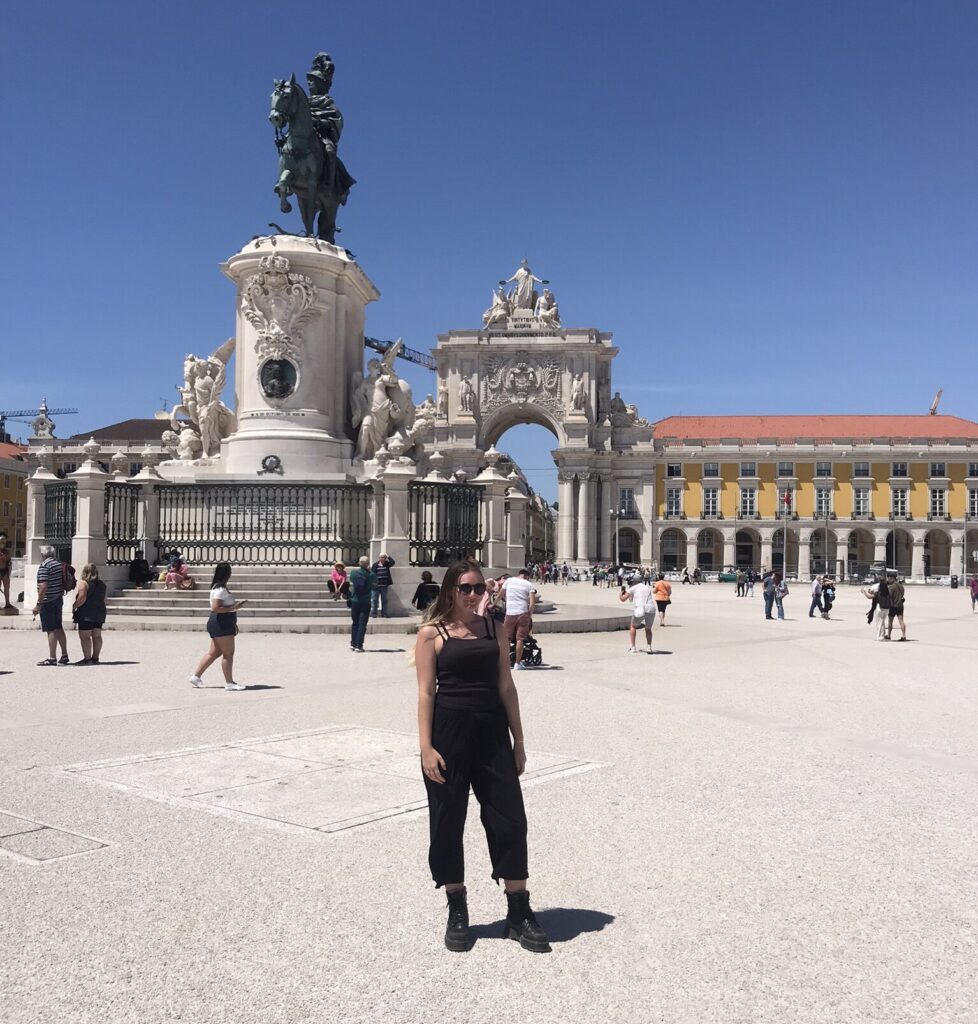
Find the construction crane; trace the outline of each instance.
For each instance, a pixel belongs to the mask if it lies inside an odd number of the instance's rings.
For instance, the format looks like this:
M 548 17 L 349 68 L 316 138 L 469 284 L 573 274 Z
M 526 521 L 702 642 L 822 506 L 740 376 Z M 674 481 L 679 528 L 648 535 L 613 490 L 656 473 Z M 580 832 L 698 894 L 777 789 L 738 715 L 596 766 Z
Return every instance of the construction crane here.
M 944 390 L 941 387 L 937 392 L 929 411 L 929 415 L 933 416 L 937 415 L 938 406 Z
M 0 438 L 6 438 L 6 420 L 31 423 L 40 416 L 78 414 L 78 409 L 69 407 L 49 409 L 46 402 L 43 398 L 38 410 L 0 410 Z
M 433 357 L 420 351 L 402 346 L 397 357 L 422 366 L 430 370 L 436 370 L 437 365 Z M 394 341 L 386 341 L 364 336 L 364 346 L 382 354 L 386 353 L 395 343 Z

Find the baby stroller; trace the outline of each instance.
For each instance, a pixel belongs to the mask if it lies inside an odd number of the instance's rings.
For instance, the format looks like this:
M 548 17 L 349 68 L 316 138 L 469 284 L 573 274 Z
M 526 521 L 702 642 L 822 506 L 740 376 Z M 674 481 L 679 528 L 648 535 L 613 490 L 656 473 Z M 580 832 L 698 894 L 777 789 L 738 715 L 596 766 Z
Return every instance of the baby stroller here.
M 522 664 L 526 666 L 540 666 L 542 663 L 542 649 L 532 635 L 528 635 L 523 643 L 522 660 Z M 516 658 L 516 645 L 515 638 L 510 641 L 510 648 L 509 655 L 511 668 L 515 664 Z

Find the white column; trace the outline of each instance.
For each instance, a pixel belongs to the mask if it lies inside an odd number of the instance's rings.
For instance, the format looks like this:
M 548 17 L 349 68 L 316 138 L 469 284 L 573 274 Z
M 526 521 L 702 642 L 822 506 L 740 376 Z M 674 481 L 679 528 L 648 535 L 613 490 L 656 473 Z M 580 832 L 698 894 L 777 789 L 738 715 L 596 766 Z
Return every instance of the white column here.
M 760 570 L 767 570 L 772 568 L 773 554 L 773 544 L 771 536 L 762 536 L 760 544 Z
M 735 534 L 731 533 L 723 533 L 723 563 L 720 569 L 726 569 L 736 565 L 736 545 Z
M 798 555 L 798 574 L 799 580 L 805 580 L 809 579 L 811 575 L 810 566 L 810 536 L 799 536 Z
M 559 503 L 557 530 L 556 558 L 558 562 L 571 561 L 574 556 L 574 480 L 573 475 L 562 471 L 559 475 Z
M 691 572 L 695 569 L 698 563 L 698 534 L 694 533 L 687 533 L 686 548 L 686 565 Z
M 874 533 L 874 561 L 881 562 L 885 562 L 886 556 L 886 533 Z
M 612 489 L 609 478 L 602 478 L 598 511 L 600 527 L 600 537 L 599 550 L 600 558 L 604 561 L 609 561 L 613 558 L 612 519 L 608 512 L 612 505 Z
M 599 512 L 597 502 L 597 481 L 594 473 L 588 475 L 588 479 L 586 484 L 588 512 L 586 527 L 587 541 L 585 553 L 579 552 L 579 558 L 585 559 L 590 563 L 594 562 L 596 558 L 598 516 Z
M 507 521 L 507 562 L 506 567 L 514 573 L 526 565 L 526 531 L 527 511 L 530 499 L 515 487 L 510 490 L 508 499 L 510 508 L 510 512 Z
M 924 582 L 924 561 L 925 537 L 914 537 L 912 545 L 912 560 L 911 577 L 914 582 Z
M 591 514 L 591 497 L 592 485 L 589 474 L 581 472 L 578 476 L 577 538 L 577 561 L 585 561 L 588 557 L 588 519 Z

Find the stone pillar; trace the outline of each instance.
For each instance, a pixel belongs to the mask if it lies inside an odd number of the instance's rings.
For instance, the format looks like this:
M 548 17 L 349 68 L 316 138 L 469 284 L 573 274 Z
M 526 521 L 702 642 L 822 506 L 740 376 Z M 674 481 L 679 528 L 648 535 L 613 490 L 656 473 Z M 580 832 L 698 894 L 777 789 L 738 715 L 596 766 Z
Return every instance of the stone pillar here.
M 579 473 L 578 477 L 579 481 L 577 514 L 577 562 L 590 561 L 593 548 L 592 544 L 594 507 L 594 482 L 590 473 Z
M 720 569 L 725 569 L 736 566 L 736 541 L 734 533 L 723 533 L 723 563 Z
M 798 545 L 798 577 L 800 581 L 809 580 L 811 576 L 810 562 L 811 558 L 810 549 L 810 535 L 800 533 Z
M 761 537 L 760 548 L 760 569 L 764 571 L 772 568 L 773 554 L 773 538 L 769 535 L 765 535 Z
M 612 521 L 609 511 L 611 507 L 612 495 L 611 481 L 607 478 L 601 478 L 600 497 L 598 507 L 598 515 L 600 526 L 600 538 L 597 555 L 600 560 L 607 562 L 613 558 Z
M 492 449 L 494 458 L 490 456 L 490 462 L 473 482 L 483 486 L 484 528 L 486 543 L 483 553 L 483 564 L 488 568 L 503 568 L 509 566 L 508 543 L 505 511 L 506 493 L 510 481 L 495 467 L 500 455 Z
M 105 501 L 105 487 L 110 477 L 95 461 L 101 447 L 96 442 L 90 441 L 83 448 L 87 459 L 70 477 L 76 484 L 76 527 L 72 545 L 72 561 L 79 575 L 83 564 L 92 563 L 101 569 L 105 566 L 107 548 L 104 527 Z
M 586 558 L 589 564 L 593 564 L 597 558 L 597 541 L 599 510 L 598 501 L 598 489 L 596 475 L 591 473 L 587 482 L 589 514 L 587 521 L 587 539 Z
M 222 446 L 222 471 L 254 479 L 266 455 L 278 456 L 285 480 L 335 479 L 347 475 L 354 452 L 349 394 L 352 375 L 363 370 L 363 327 L 365 306 L 380 294 L 346 250 L 315 239 L 280 235 L 251 242 L 222 265 L 222 270 L 237 286 L 237 312 L 235 360 L 236 429 Z M 275 381 L 276 391 L 266 392 L 262 381 Z
M 142 468 L 132 481 L 141 487 L 139 502 L 137 525 L 138 542 L 142 549 L 145 557 L 152 565 L 162 558 L 164 553 L 159 550 L 160 532 L 160 497 L 156 487 L 163 482 L 153 463 L 154 459 L 147 459 L 144 450 Z
M 53 470 L 53 450 L 45 446 L 38 453 L 38 467 L 27 482 L 27 529 L 24 586 L 24 609 L 33 608 L 37 598 L 36 570 L 42 559 L 39 550 L 45 541 L 45 486 L 49 483 L 57 483 L 58 479 Z
M 687 532 L 686 549 L 686 565 L 692 573 L 698 564 L 698 532 Z
M 372 560 L 385 551 L 399 567 L 408 567 L 410 560 L 408 486 L 416 477 L 416 467 L 410 462 L 390 461 L 383 470 L 383 504 L 381 528 L 382 532 L 379 538 L 375 538 L 371 548 L 377 548 Z M 398 612 L 405 611 L 400 606 L 391 610 Z M 394 600 L 397 595 L 391 594 Z
M 562 470 L 559 475 L 559 490 L 558 535 L 556 557 L 557 562 L 572 561 L 574 556 L 574 475 Z
M 912 544 L 911 578 L 913 582 L 923 583 L 925 579 L 924 571 L 925 565 L 924 555 L 925 551 L 925 538 L 914 536 Z
M 830 566 L 830 572 L 833 573 L 838 580 L 843 580 L 847 578 L 848 574 L 848 544 L 850 533 L 847 529 L 840 531 L 835 531 L 836 545 L 836 553 L 835 566 Z
M 530 498 L 514 486 L 510 490 L 508 498 L 509 508 L 509 514 L 507 518 L 507 560 L 503 563 L 510 571 L 515 572 L 524 567 L 526 563 L 525 541 L 527 508 Z
M 886 563 L 886 536 L 888 531 L 884 532 L 874 532 L 874 561 Z

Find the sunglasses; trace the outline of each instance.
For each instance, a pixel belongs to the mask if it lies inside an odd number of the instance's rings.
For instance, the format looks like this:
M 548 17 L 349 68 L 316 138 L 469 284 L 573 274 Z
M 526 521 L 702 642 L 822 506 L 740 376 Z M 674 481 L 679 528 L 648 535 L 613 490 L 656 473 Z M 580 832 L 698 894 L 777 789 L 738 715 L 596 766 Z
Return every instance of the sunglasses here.
M 488 586 L 484 583 L 472 584 L 466 583 L 457 585 L 458 592 L 466 596 L 474 593 L 478 596 L 483 596 L 486 592 Z

